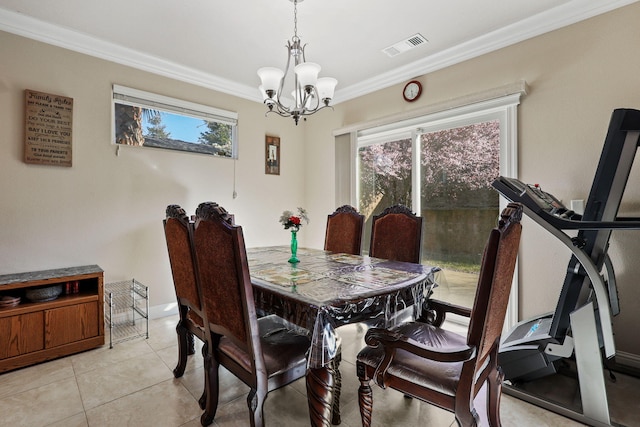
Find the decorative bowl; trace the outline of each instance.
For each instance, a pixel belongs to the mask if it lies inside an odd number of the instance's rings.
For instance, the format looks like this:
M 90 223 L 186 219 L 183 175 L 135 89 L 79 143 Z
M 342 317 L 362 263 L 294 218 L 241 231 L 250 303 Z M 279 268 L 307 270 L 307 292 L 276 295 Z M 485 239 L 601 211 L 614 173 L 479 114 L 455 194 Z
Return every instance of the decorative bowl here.
M 50 301 L 55 299 L 62 293 L 63 289 L 62 284 L 45 287 L 26 289 L 25 294 L 26 298 L 33 302 L 39 302 Z
M 2 296 L 4 297 L 0 297 L 0 308 L 14 307 L 20 303 L 21 298 L 20 297 Z

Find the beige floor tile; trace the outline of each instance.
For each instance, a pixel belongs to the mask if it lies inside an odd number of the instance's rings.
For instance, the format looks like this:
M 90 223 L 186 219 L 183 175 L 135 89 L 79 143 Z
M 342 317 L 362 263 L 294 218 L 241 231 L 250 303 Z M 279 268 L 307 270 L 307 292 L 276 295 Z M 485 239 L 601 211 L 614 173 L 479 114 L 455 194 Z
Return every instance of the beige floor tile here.
M 150 340 L 140 339 L 116 344 L 113 349 L 105 347 L 0 375 L 0 427 L 28 426 L 81 427 L 126 426 L 199 427 L 201 412 L 197 402 L 204 388 L 204 372 L 199 343 L 196 355 L 190 356 L 185 374 L 174 380 L 172 371 L 177 361 L 176 315 L 150 321 Z M 437 427 L 448 427 L 455 424 L 452 414 L 414 399 L 406 399 L 402 394 L 392 390 L 383 390 L 373 384 L 374 394 L 373 427 L 383 427 L 427 425 Z M 338 329 L 343 341 L 341 366 L 342 380 L 341 405 L 342 427 L 357 427 L 361 425 L 357 397 L 358 382 L 355 370 L 355 357 L 364 344 L 363 339 L 367 328 L 350 325 Z M 301 379 L 286 387 L 269 394 L 264 407 L 265 420 L 268 427 L 308 426 L 309 422 L 305 380 Z M 250 388 L 221 367 L 219 406 L 213 427 L 246 427 L 250 421 L 246 400 Z M 504 394 L 501 405 L 502 424 L 506 427 L 575 427 L 581 424 Z M 619 421 L 628 427 L 640 427 L 640 388 L 638 379 L 618 375 L 618 382 L 610 388 L 610 407 L 626 417 Z M 452 324 L 459 333 L 465 334 L 465 328 Z
M 65 379 L 74 378 L 74 373 L 71 361 L 68 357 L 49 362 L 27 367 L 14 371 L 5 373 L 0 376 L 0 399 L 9 396 L 59 381 Z
M 99 369 L 107 369 L 110 365 L 118 363 L 131 358 L 141 358 L 154 352 L 144 339 L 133 340 L 115 344 L 113 348 L 109 348 L 108 344 L 100 348 L 70 356 L 76 375 L 80 375 L 92 370 Z
M 424 425 L 441 426 L 445 427 L 450 425 L 453 420 L 453 416 L 444 411 L 416 400 L 405 398 L 403 394 L 391 389 L 383 390 L 376 386 L 372 385 L 373 393 L 372 427 L 399 427 Z M 361 421 L 357 399 L 343 406 L 342 414 L 343 424 L 355 427 L 361 425 Z
M 173 316 L 170 316 L 166 318 L 156 319 L 150 321 L 149 328 L 149 338 L 146 340 L 151 348 L 155 350 L 158 350 L 175 345 L 177 341 L 176 331 L 176 327 L 178 319 L 177 315 Z
M 183 385 L 192 395 L 196 400 L 201 397 L 204 389 L 204 369 L 201 367 L 195 369 L 187 371 L 185 373 L 182 377 L 177 380 L 183 384 Z
M 112 427 L 133 426 L 131 427 L 158 426 L 168 427 L 180 426 L 189 421 L 199 417 L 201 412 L 197 402 L 187 390 L 178 382 L 168 380 L 107 403 L 103 405 L 87 410 L 87 418 L 90 426 Z
M 177 337 L 174 336 L 174 344 L 156 351 L 158 355 L 165 363 L 172 371 L 176 367 L 178 360 L 178 354 Z M 195 353 L 187 357 L 187 365 L 184 372 L 186 372 L 203 366 L 202 343 L 199 339 L 195 339 Z
M 106 369 L 93 370 L 77 376 L 77 381 L 85 408 L 90 409 L 169 379 L 173 379 L 173 374 L 154 352 L 144 357 L 128 359 L 110 366 Z
M 84 412 L 73 416 L 54 423 L 46 426 L 49 427 L 89 427 L 86 415 Z
M 75 378 L 70 378 L 51 383 L 0 399 L 0 426 L 23 426 L 36 427 L 49 425 L 79 414 L 83 414 L 84 410 Z

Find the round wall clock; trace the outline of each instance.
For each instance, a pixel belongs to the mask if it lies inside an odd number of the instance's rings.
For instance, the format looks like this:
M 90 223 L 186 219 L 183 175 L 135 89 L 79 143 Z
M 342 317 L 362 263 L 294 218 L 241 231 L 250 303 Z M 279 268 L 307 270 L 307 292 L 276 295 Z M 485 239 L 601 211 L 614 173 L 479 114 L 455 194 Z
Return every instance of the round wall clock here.
M 408 102 L 412 102 L 418 99 L 422 92 L 422 86 L 420 82 L 416 80 L 412 80 L 405 85 L 403 91 L 403 95 L 404 99 Z

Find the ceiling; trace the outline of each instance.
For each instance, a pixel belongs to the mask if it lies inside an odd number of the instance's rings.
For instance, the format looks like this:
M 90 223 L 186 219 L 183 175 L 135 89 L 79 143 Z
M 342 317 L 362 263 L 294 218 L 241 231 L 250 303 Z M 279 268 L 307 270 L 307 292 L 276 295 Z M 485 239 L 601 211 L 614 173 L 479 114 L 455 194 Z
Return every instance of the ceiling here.
M 5 31 L 259 102 L 257 69 L 264 66 L 284 67 L 286 63 L 285 43 L 293 36 L 293 3 L 289 0 L 121 0 L 98 1 L 77 0 L 0 0 L 0 30 Z M 298 36 L 306 46 L 306 59 L 322 66 L 321 75 L 338 78 L 335 103 L 366 94 L 632 3 L 638 0 L 343 0 L 305 0 L 298 4 Z M 424 36 L 428 42 L 390 58 L 383 50 L 416 34 Z

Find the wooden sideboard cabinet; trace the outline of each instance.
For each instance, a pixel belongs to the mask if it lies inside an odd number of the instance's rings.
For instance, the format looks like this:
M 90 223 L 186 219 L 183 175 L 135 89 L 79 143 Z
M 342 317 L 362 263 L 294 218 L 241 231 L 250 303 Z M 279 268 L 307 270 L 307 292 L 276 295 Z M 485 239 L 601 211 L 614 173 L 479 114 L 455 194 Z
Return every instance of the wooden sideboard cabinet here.
M 0 296 L 18 296 L 22 298 L 19 304 L 12 307 L 0 308 L 0 373 L 79 352 L 104 345 L 103 270 L 97 265 L 84 266 L 4 275 L 0 275 Z M 27 299 L 25 294 L 28 289 L 51 286 L 61 284 L 63 288 L 62 294 L 53 301 L 33 302 Z M 66 287 L 70 284 L 68 294 Z

